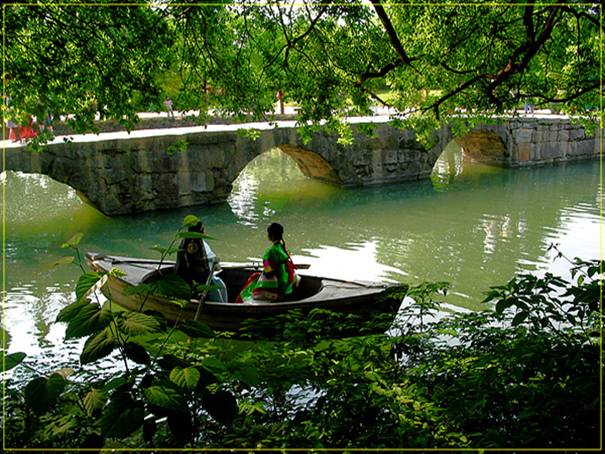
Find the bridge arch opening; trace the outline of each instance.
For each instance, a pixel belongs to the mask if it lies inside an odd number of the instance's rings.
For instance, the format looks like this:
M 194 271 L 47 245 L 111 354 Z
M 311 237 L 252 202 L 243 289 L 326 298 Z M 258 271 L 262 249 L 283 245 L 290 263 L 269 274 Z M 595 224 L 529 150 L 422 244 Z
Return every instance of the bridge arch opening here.
M 488 130 L 474 130 L 467 133 L 463 136 L 454 140 L 467 158 L 483 163 L 495 165 L 502 165 L 508 158 L 508 153 L 507 148 L 501 136 L 496 132 Z
M 340 184 L 341 182 L 339 178 L 330 163 L 320 155 L 314 152 L 301 147 L 285 144 L 276 147 L 282 152 L 291 158 L 298 166 L 298 167 L 305 177 L 317 179 L 332 184 Z
M 499 135 L 491 131 L 472 131 L 459 138 L 454 138 L 444 147 L 434 163 L 430 178 L 436 190 L 442 190 L 446 188 L 457 180 L 462 179 L 476 178 L 483 174 L 490 174 L 508 160 L 508 154 L 506 146 Z
M 328 162 L 313 152 L 293 146 L 283 145 L 266 150 L 247 163 L 233 182 L 230 194 L 227 200 L 234 213 L 243 220 L 253 222 L 260 218 L 268 216 L 286 206 L 290 201 L 295 200 L 299 203 L 314 203 L 314 201 L 328 197 L 339 189 L 338 180 L 334 171 Z

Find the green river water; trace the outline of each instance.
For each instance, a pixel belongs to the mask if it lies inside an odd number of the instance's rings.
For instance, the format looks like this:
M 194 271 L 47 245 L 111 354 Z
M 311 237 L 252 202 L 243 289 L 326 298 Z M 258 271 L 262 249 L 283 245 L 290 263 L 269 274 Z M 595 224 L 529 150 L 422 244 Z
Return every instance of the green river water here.
M 70 252 L 59 246 L 77 232 L 84 233 L 81 250 L 153 258 L 158 254 L 149 248 L 155 244 L 166 246 L 187 213 L 203 217 L 208 234 L 218 238 L 210 244 L 219 257 L 226 261 L 243 261 L 260 256 L 267 244 L 265 227 L 274 220 L 285 225 L 285 239 L 296 261 L 311 264 L 310 273 L 340 278 L 417 283 L 426 280 L 451 282 L 451 294 L 446 297 L 447 304 L 475 310 L 484 307 L 480 302 L 489 286 L 507 282 L 518 271 L 567 273 L 567 264 L 546 251 L 551 243 L 559 243 L 559 249 L 571 257 L 598 258 L 600 249 L 599 196 L 599 161 L 590 161 L 527 169 L 503 169 L 466 162 L 453 145 L 437 162 L 432 180 L 369 188 L 343 189 L 305 178 L 291 159 L 276 150 L 264 154 L 247 166 L 237 181 L 228 203 L 123 217 L 109 218 L 81 202 L 73 190 L 44 176 L 6 173 L 1 176 L 6 193 L 6 274 L 6 297 L 2 317 L 11 337 L 10 351 L 24 351 L 43 363 L 76 360 L 81 341 L 71 341 L 67 349 L 63 343 L 64 327 L 53 322 L 59 310 L 73 300 L 73 290 L 80 271 L 73 265 L 53 267 L 53 263 Z

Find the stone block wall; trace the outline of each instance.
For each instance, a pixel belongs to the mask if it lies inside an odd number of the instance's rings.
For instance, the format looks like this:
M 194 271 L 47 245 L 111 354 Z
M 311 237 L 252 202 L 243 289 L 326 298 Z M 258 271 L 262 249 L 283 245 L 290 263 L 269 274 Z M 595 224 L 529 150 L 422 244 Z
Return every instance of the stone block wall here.
M 552 119 L 525 119 L 510 121 L 507 125 L 508 133 L 512 139 L 510 150 L 510 160 L 508 165 L 512 167 L 541 165 L 558 162 L 597 158 L 600 154 L 599 129 L 595 128 L 593 134 L 587 134 L 582 126 L 572 123 L 568 120 Z

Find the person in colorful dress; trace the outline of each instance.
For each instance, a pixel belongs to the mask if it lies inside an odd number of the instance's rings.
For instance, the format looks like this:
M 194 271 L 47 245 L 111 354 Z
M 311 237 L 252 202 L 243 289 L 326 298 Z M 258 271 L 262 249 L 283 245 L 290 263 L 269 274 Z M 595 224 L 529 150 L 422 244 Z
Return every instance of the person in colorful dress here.
M 295 272 L 295 267 L 286 246 L 283 236 L 284 229 L 283 226 L 277 223 L 272 223 L 267 229 L 269 241 L 273 244 L 265 251 L 263 258 L 263 271 L 252 274 L 247 281 L 235 302 L 244 302 L 252 300 L 263 300 L 274 301 L 280 299 L 287 299 L 294 291 L 298 283 L 299 279 Z
M 21 141 L 25 139 L 29 139 L 37 137 L 38 133 L 33 127 L 36 126 L 32 115 L 27 115 L 28 124 L 26 125 L 19 126 L 19 133 Z

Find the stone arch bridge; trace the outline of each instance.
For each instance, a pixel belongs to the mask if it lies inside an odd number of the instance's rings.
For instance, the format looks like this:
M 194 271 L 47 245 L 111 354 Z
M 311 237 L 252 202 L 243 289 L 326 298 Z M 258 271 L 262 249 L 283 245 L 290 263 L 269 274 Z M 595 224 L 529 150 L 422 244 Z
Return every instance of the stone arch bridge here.
M 587 136 L 583 129 L 563 119 L 524 118 L 507 120 L 495 125 L 478 127 L 463 137 L 455 138 L 450 128 L 444 126 L 434 132 L 436 144 L 428 151 L 415 139 L 414 131 L 398 129 L 387 124 L 377 124 L 373 137 L 362 134 L 354 125 L 354 142 L 350 145 L 338 144 L 336 136 L 318 132 L 308 144 L 302 144 L 294 125 L 262 130 L 256 141 L 234 131 L 205 131 L 202 127 L 186 132 L 176 129 L 156 131 L 155 135 L 137 136 L 137 130 L 130 136 L 112 139 L 110 134 L 98 136 L 82 136 L 83 140 L 47 144 L 41 153 L 31 152 L 24 147 L 11 144 L 6 148 L 5 170 L 44 174 L 77 190 L 81 197 L 107 215 L 116 215 L 221 202 L 227 199 L 234 181 L 246 165 L 258 155 L 276 146 L 294 159 L 306 176 L 345 186 L 364 186 L 428 178 L 437 159 L 447 144 L 455 139 L 467 153 L 478 159 L 500 165 L 513 167 L 599 157 L 599 135 Z M 178 141 L 186 146 L 186 150 L 169 153 Z

